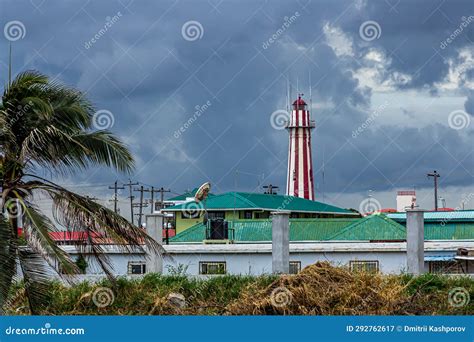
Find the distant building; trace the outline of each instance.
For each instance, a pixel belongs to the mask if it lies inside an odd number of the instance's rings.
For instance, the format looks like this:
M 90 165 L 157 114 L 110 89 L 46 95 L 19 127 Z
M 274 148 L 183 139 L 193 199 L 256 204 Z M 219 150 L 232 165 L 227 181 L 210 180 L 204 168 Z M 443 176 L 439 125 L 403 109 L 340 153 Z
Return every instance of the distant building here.
M 272 211 L 280 210 L 291 211 L 291 218 L 329 218 L 360 217 L 359 214 L 348 210 L 327 204 L 298 197 L 267 194 L 238 192 L 230 192 L 222 194 L 209 196 L 205 202 L 197 203 L 194 200 L 185 202 L 181 204 L 163 209 L 164 213 L 175 213 L 175 219 L 176 233 L 178 234 L 190 227 L 203 222 L 204 212 L 207 211 L 208 219 L 221 219 L 230 222 L 237 220 L 268 219 Z
M 396 213 L 393 220 L 382 214 L 377 214 L 363 218 L 341 217 L 343 218 L 290 219 L 290 271 L 294 273 L 305 267 L 318 261 L 328 261 L 335 265 L 347 266 L 355 270 L 364 270 L 395 274 L 406 272 L 406 229 L 404 225 L 404 213 Z M 232 232 L 227 240 L 209 240 L 208 228 L 200 222 L 170 239 L 170 245 L 163 246 L 168 253 L 163 257 L 163 274 L 173 274 L 180 270 L 191 276 L 209 276 L 221 274 L 229 274 L 258 275 L 271 273 L 272 258 L 271 253 L 272 220 L 266 219 L 235 220 L 230 228 Z M 474 211 L 460 211 L 448 217 L 449 212 L 427 213 L 425 225 L 425 271 L 433 273 L 466 274 L 474 274 Z M 146 265 L 147 255 L 138 249 L 127 252 L 118 246 L 111 244 L 105 244 L 102 249 L 109 259 L 116 275 L 123 276 L 138 276 L 147 273 Z M 76 259 L 81 253 L 85 257 L 88 266 L 83 277 L 87 279 L 95 279 L 105 276 L 100 268 L 84 248 L 79 250 L 75 246 L 63 244 L 59 246 Z M 79 238 L 65 234 L 63 238 Z M 61 239 L 61 235 L 56 235 L 55 240 Z
M 316 219 L 290 219 L 290 269 L 297 270 L 318 261 L 329 261 L 336 265 L 346 265 L 353 269 L 363 269 L 391 273 L 406 273 L 407 262 L 406 257 L 406 229 L 402 221 L 399 223 L 382 214 L 376 214 L 363 218 Z M 164 257 L 165 273 L 175 269 L 180 265 L 181 269 L 185 268 L 190 275 L 206 275 L 210 268 L 221 272 L 233 274 L 250 274 L 257 275 L 271 272 L 271 246 L 272 226 L 270 220 L 241 220 L 234 223 L 229 241 L 213 241 L 209 239 L 208 228 L 202 224 L 198 224 L 171 239 L 171 244 L 166 248 L 170 255 Z M 474 274 L 474 210 L 460 215 L 454 215 L 453 219 L 459 221 L 446 222 L 449 218 L 445 215 L 443 221 L 429 222 L 432 217 L 428 216 L 428 220 L 425 224 L 425 272 L 437 273 Z
M 398 191 L 396 199 L 397 205 L 397 212 L 406 212 L 407 209 L 414 208 L 416 207 L 416 194 L 415 190 L 406 190 L 402 191 Z

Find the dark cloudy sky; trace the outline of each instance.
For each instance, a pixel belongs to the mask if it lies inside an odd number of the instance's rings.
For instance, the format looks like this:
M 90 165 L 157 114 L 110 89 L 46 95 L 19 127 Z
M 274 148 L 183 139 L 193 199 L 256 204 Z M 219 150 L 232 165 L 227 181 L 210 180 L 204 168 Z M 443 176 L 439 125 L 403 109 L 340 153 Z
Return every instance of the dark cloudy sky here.
M 90 1 L 0 0 L 0 23 L 4 31 L 0 41 L 0 76 L 2 83 L 6 82 L 9 41 L 13 41 L 14 73 L 29 69 L 36 69 L 87 93 L 102 115 L 112 115 L 112 130 L 128 143 L 136 156 L 137 168 L 131 179 L 150 185 L 169 187 L 176 194 L 210 180 L 216 193 L 230 190 L 259 191 L 258 183 L 285 185 L 288 136 L 285 130 L 275 129 L 271 123 L 272 112 L 286 109 L 286 85 L 288 79 L 295 96 L 297 88 L 307 96 L 312 87 L 312 114 L 317 127 L 313 132 L 313 154 L 317 197 L 338 205 L 357 208 L 370 189 L 383 207 L 394 207 L 395 190 L 417 188 L 422 207 L 432 208 L 431 182 L 425 174 L 435 169 L 441 173 L 441 195 L 451 207 L 459 206 L 464 197 L 470 200 L 465 207 L 473 207 L 474 145 L 474 2 L 460 0 L 296 1 Z M 74 178 L 60 180 L 78 191 L 106 199 L 111 193 L 105 188 L 116 180 L 124 183 L 128 177 L 105 170 L 93 170 Z

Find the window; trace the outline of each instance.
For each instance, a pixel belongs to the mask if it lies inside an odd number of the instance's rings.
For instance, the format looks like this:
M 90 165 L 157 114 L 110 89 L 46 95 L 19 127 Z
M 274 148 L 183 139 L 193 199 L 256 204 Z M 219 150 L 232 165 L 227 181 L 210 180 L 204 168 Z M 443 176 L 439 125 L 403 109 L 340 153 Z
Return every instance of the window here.
M 207 211 L 208 219 L 213 220 L 220 219 L 224 220 L 225 218 L 225 212 L 223 211 Z
M 144 262 L 129 262 L 128 265 L 128 274 L 145 274 L 146 272 L 146 263 Z
M 300 272 L 301 268 L 301 262 L 299 261 L 290 261 L 289 266 L 289 273 L 292 274 L 296 274 Z
M 446 274 L 460 274 L 465 273 L 462 266 L 460 262 L 454 261 L 430 261 L 429 264 L 429 272 L 431 273 Z
M 361 261 L 358 260 L 354 261 L 350 261 L 350 269 L 351 271 L 360 272 L 369 272 L 374 273 L 379 271 L 379 261 L 375 260 L 376 261 Z
M 226 262 L 200 262 L 199 267 L 199 273 L 203 275 L 224 274 L 226 274 Z
M 244 211 L 243 216 L 244 219 L 252 219 L 252 211 Z
M 258 219 L 268 219 L 270 216 L 270 212 L 266 211 L 264 212 L 256 212 L 255 214 L 255 218 Z

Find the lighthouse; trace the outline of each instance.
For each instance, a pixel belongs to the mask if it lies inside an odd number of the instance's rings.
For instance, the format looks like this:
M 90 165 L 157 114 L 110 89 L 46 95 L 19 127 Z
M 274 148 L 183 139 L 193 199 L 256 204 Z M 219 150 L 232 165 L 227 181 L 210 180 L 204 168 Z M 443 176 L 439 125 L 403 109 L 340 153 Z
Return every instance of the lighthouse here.
M 302 93 L 292 104 L 292 112 L 288 123 L 286 127 L 289 133 L 289 145 L 286 194 L 290 196 L 300 197 L 310 200 L 314 200 L 314 187 L 312 161 L 311 144 L 311 131 L 315 126 L 314 121 L 310 119 L 310 114 L 305 102 L 301 97 Z

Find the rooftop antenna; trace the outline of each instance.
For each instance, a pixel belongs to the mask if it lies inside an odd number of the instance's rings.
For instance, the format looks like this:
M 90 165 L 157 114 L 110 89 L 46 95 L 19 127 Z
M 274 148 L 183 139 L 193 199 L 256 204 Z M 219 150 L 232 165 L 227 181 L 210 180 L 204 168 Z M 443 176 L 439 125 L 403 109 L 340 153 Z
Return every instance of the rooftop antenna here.
M 309 70 L 309 92 L 310 104 L 309 108 L 310 112 L 309 110 L 310 119 L 311 121 L 312 105 L 312 91 L 311 74 L 311 70 Z
M 323 157 L 322 172 L 322 202 L 326 201 L 325 200 L 325 165 L 325 147 L 323 144 L 323 149 L 322 153 Z
M 287 101 L 287 105 L 286 103 L 287 109 L 288 114 L 290 111 L 290 103 L 291 99 L 290 92 L 290 84 L 288 76 L 287 79 L 287 90 L 286 88 L 287 95 L 286 93 Z

